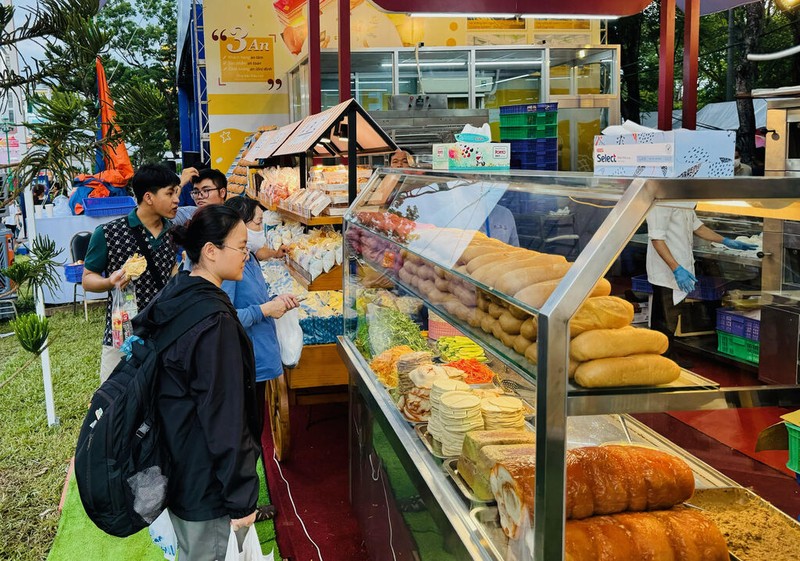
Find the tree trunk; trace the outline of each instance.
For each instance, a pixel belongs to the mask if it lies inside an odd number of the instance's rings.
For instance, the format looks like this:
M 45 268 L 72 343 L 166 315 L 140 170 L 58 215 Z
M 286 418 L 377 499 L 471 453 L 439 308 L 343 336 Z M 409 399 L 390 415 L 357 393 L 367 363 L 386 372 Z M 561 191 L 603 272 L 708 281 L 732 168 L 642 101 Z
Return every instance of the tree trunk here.
M 643 14 L 639 14 L 619 19 L 610 28 L 610 43 L 621 45 L 621 58 L 620 65 L 622 73 L 622 81 L 625 86 L 625 94 L 621 99 L 621 115 L 624 120 L 630 119 L 640 124 L 640 80 L 639 71 L 641 38 Z
M 736 69 L 736 94 L 737 108 L 740 124 L 737 133 L 737 146 L 740 152 L 741 160 L 746 163 L 752 164 L 755 151 L 755 119 L 754 108 L 751 93 L 757 77 L 757 64 L 747 60 L 747 54 L 759 52 L 760 36 L 764 29 L 765 7 L 763 2 L 749 4 L 738 9 L 744 13 L 744 20 L 739 20 L 738 24 L 743 46 L 743 51 Z

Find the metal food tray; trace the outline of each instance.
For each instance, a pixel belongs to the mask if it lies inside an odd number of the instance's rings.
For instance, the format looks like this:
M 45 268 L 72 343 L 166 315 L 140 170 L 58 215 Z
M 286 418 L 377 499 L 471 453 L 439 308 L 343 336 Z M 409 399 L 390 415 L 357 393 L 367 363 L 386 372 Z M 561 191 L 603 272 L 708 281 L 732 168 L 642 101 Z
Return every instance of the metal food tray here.
M 462 494 L 470 503 L 482 505 L 492 505 L 497 502 L 493 500 L 482 500 L 475 495 L 467 482 L 462 477 L 457 468 L 458 458 L 449 458 L 444 461 L 443 466 L 444 470 Z
M 436 444 L 427 429 L 429 423 L 420 423 L 414 425 L 414 430 L 432 456 L 436 458 L 444 460 L 450 458 L 452 458 L 442 454 L 441 446 Z
M 475 523 L 481 536 L 483 542 L 487 549 L 497 561 L 520 561 L 515 553 L 514 549 L 509 547 L 509 540 L 505 535 L 500 525 L 498 511 L 496 506 L 479 506 L 470 510 L 470 517 Z M 729 552 L 730 561 L 748 561 L 745 559 L 741 559 Z

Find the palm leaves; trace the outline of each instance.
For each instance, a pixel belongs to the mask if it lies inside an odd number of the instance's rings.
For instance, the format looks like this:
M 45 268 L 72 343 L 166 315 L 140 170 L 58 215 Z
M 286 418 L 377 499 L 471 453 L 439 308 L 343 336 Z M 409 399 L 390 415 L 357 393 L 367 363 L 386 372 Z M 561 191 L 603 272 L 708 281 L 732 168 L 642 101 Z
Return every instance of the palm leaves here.
M 49 334 L 49 326 L 48 319 L 44 317 L 40 318 L 37 314 L 27 314 L 11 322 L 14 331 L 21 346 L 27 351 L 34 354 L 39 354 L 43 349 Z
M 55 243 L 46 236 L 42 236 L 34 240 L 31 249 L 31 257 L 27 259 L 18 258 L 13 265 L 0 271 L 17 285 L 18 289 L 24 286 L 30 289 L 35 294 L 40 290 L 48 289 L 52 291 L 57 290 L 60 284 L 60 280 L 57 271 L 57 267 L 64 264 L 55 260 L 64 251 L 58 248 Z

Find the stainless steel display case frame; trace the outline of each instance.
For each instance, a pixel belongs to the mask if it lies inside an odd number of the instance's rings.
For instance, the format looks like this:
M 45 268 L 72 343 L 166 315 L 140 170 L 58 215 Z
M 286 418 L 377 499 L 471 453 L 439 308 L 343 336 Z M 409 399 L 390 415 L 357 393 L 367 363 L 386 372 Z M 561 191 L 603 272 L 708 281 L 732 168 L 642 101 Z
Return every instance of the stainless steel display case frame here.
M 575 195 L 618 201 L 551 296 L 539 311 L 539 354 L 536 369 L 536 455 L 537 475 L 535 488 L 534 539 L 534 560 L 551 561 L 564 558 L 566 425 L 566 416 L 611 413 L 711 409 L 775 405 L 800 406 L 800 386 L 765 386 L 648 393 L 615 393 L 569 395 L 567 369 L 569 357 L 569 321 L 630 240 L 655 204 L 661 202 L 800 200 L 800 179 L 775 177 L 767 178 L 744 177 L 727 179 L 661 179 L 639 178 L 632 180 L 623 194 L 586 191 Z M 416 171 L 412 173 L 441 178 L 510 181 L 562 178 L 588 177 L 577 174 L 502 173 L 498 172 L 478 173 L 424 172 Z M 348 218 L 353 219 L 352 213 L 372 192 L 367 188 L 352 207 Z M 379 169 L 377 175 L 402 173 L 397 170 Z M 403 444 L 423 448 L 421 441 Z M 736 214 L 736 207 L 731 205 L 731 214 Z

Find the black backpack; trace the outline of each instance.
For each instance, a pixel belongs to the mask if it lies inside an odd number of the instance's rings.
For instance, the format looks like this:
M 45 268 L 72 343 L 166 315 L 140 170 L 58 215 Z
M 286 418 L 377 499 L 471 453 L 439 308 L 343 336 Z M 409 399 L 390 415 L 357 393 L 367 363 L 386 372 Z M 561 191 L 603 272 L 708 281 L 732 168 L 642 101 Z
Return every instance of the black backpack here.
M 155 393 L 160 353 L 200 321 L 215 312 L 229 310 L 228 306 L 214 298 L 199 302 L 181 312 L 167 326 L 155 333 L 140 334 L 143 344 L 133 343 L 131 357 L 120 362 L 109 377 L 95 393 L 80 432 L 75 455 L 75 474 L 81 500 L 87 514 L 97 527 L 112 536 L 123 537 L 131 535 L 150 525 L 165 509 L 169 461 L 161 443 Z

